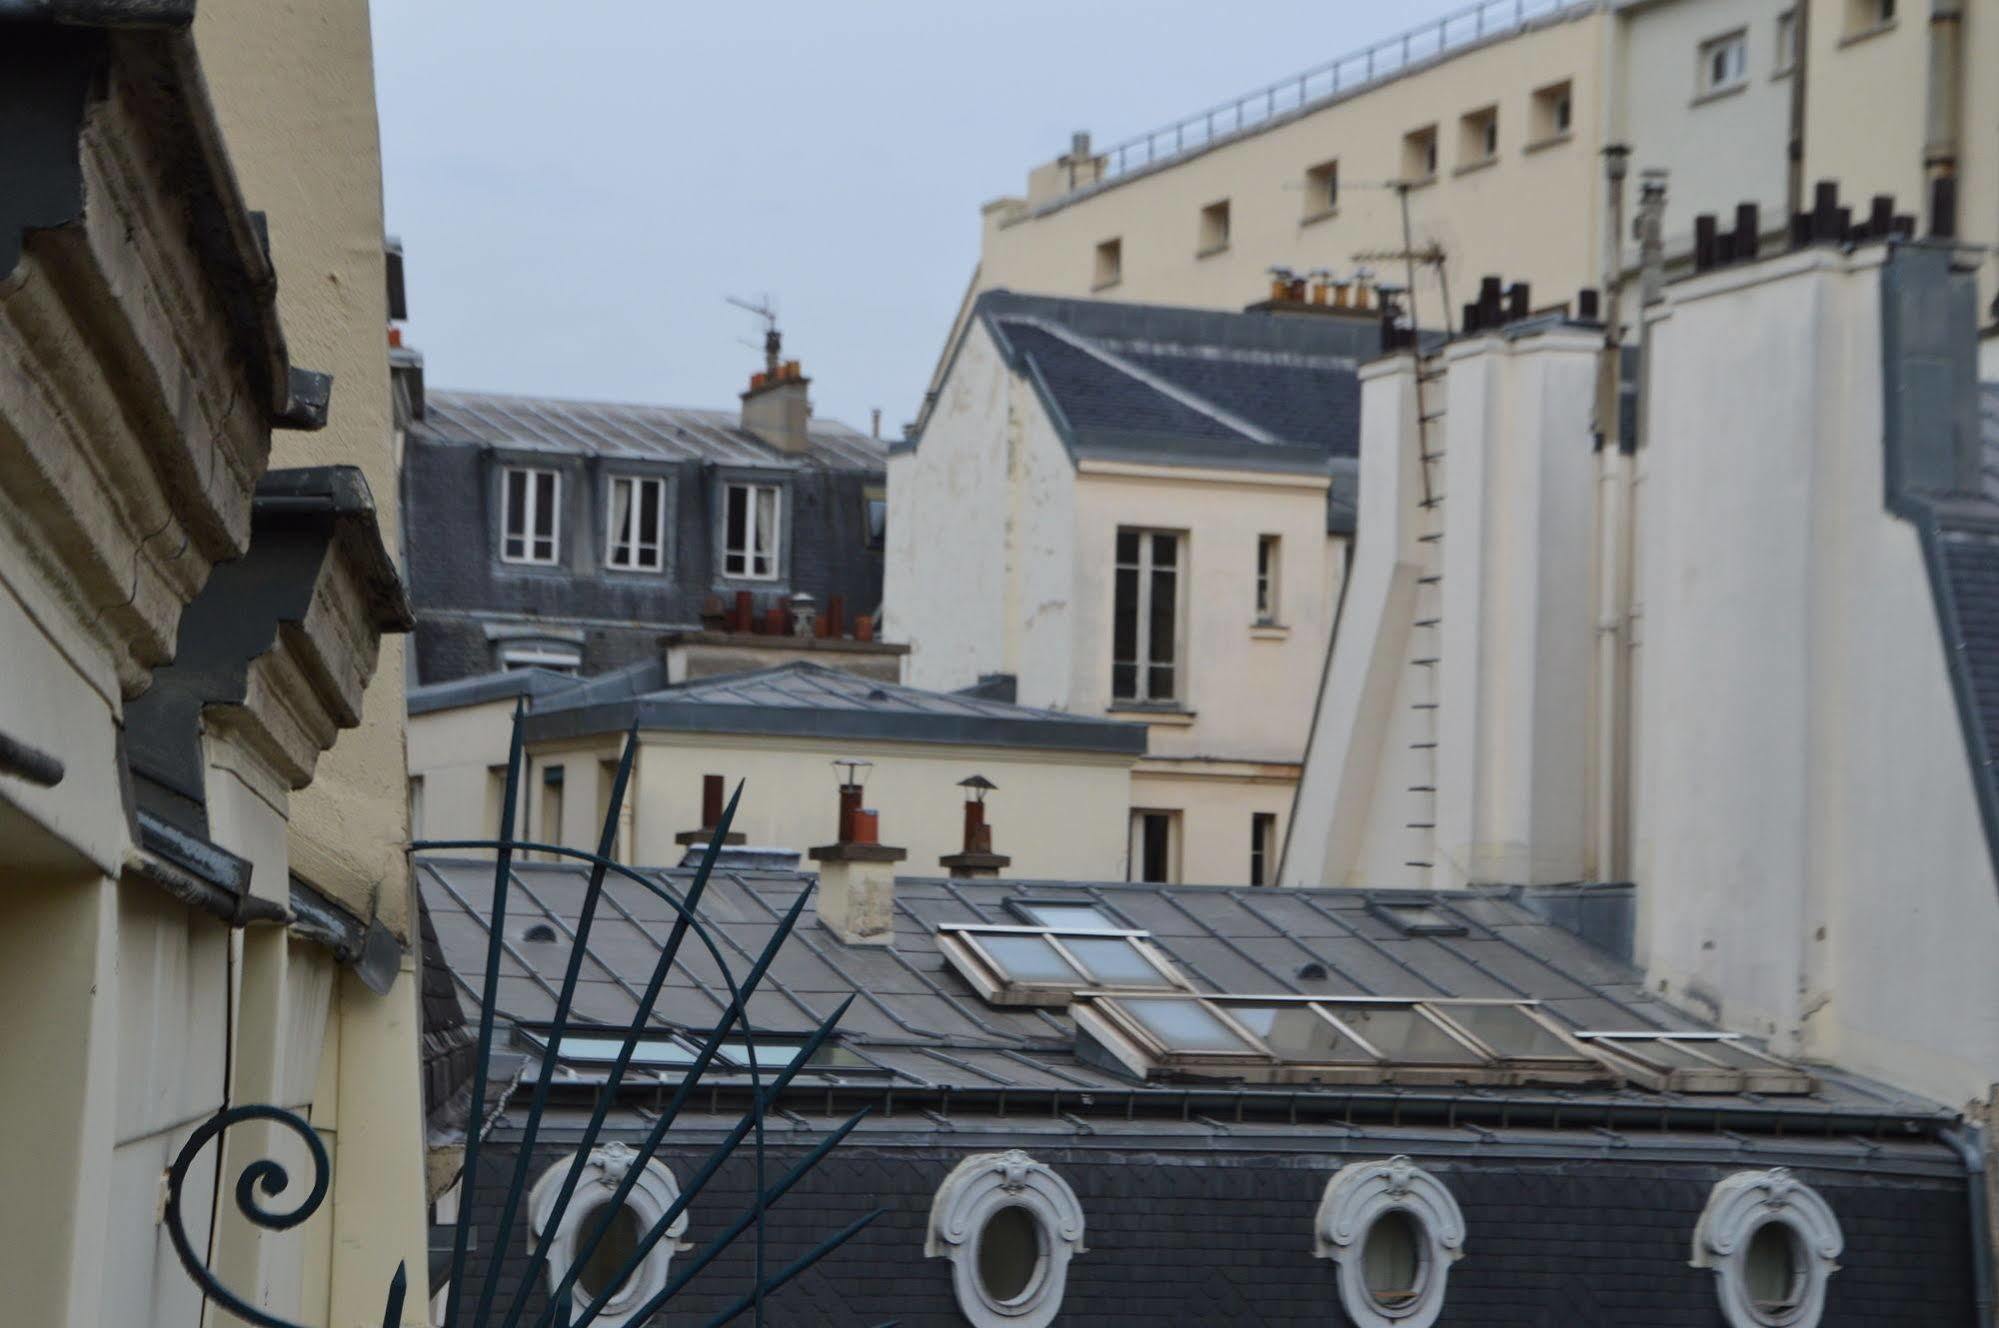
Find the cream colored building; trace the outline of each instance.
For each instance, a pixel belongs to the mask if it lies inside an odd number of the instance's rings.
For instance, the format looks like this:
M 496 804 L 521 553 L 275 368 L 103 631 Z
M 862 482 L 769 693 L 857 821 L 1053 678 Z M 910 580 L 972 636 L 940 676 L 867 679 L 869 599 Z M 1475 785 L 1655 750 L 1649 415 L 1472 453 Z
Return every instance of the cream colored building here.
M 197 32 L 185 4 L 119 6 L 116 29 L 97 27 L 103 7 L 59 3 L 0 20 L 9 181 L 0 216 L 0 736 L 0 813 L 10 851 L 0 874 L 1 978 L 14 1027 L 0 1182 L 23 1202 L 0 1225 L 11 1318 L 49 1324 L 228 1322 L 177 1263 L 163 1219 L 164 1172 L 196 1130 L 224 1105 L 270 1103 L 303 1115 L 332 1154 L 328 1202 L 288 1233 L 254 1227 L 233 1205 L 234 1177 L 262 1157 L 284 1162 L 293 1185 L 267 1201 L 279 1212 L 300 1204 L 315 1172 L 299 1140 L 264 1124 L 239 1125 L 197 1155 L 180 1194 L 187 1238 L 220 1282 L 272 1313 L 311 1324 L 380 1322 L 391 1276 L 407 1264 L 409 1322 L 422 1322 L 426 1240 L 410 904 L 400 781 L 400 670 L 380 644 L 409 623 L 393 559 L 380 227 L 365 5 L 315 6 L 309 26 L 289 7 L 207 4 Z M 316 429 L 311 444 L 273 442 L 271 429 Z
M 505 799 L 504 776 L 515 706 L 527 706 L 520 820 L 527 841 L 596 850 L 626 734 L 636 725 L 640 742 L 613 853 L 622 862 L 669 868 L 709 841 L 725 796 L 744 786 L 730 842 L 790 862 L 839 839 L 839 761 L 858 761 L 865 803 L 879 818 L 877 841 L 907 851 L 899 869 L 914 875 L 974 874 L 1047 879 L 1080 862 L 1108 877 L 1121 873 L 1134 767 L 1145 751 L 1144 726 L 1043 711 L 980 695 L 924 691 L 801 661 L 741 674 L 673 682 L 664 660 L 584 681 L 530 669 L 419 687 L 409 697 L 411 780 L 421 807 L 420 840 L 445 841 L 493 837 Z M 950 861 L 966 850 L 964 781 L 979 775 L 996 788 L 984 793 L 996 863 Z
M 1039 299 L 994 292 L 981 297 L 949 355 L 938 406 L 922 431 L 890 454 L 885 635 L 910 647 L 905 676 L 917 686 L 952 690 L 996 674 L 1014 677 L 1022 703 L 1147 723 L 1152 739 L 1131 783 L 1131 844 L 1117 874 L 1125 879 L 1214 883 L 1274 880 L 1275 860 L 1345 565 L 1351 520 L 1354 365 L 1380 335 L 1372 317 L 1327 312 L 1231 314 L 1097 301 Z
M 1878 192 L 1930 230 L 1929 178 L 1955 175 L 1959 235 L 1990 246 L 1999 240 L 1999 84 L 1977 73 L 1999 67 L 1999 2 L 1977 0 L 1812 0 L 1803 11 L 1783 0 L 1488 0 L 1105 148 L 1079 133 L 1066 153 L 1029 171 L 1025 191 L 996 198 L 982 208 L 980 256 L 958 322 L 979 293 L 991 289 L 1238 309 L 1259 298 L 1271 267 L 1349 275 L 1365 266 L 1381 281 L 1407 284 L 1406 251 L 1438 252 L 1442 263 L 1416 267 L 1417 315 L 1425 327 L 1456 326 L 1484 276 L 1529 283 L 1534 307 L 1552 307 L 1605 284 L 1607 236 L 1615 235 L 1627 275 L 1638 259 L 1626 222 L 1636 201 L 1622 197 L 1648 169 L 1671 173 L 1666 242 L 1670 265 L 1688 262 L 1694 215 L 1715 212 L 1726 229 L 1738 203 L 1758 202 L 1766 233 L 1782 234 L 1794 196 L 1807 209 L 1815 182 L 1834 180 L 1862 218 Z M 1624 189 L 1608 183 L 1604 148 L 1624 146 Z M 1983 299 L 1999 293 L 1999 253 L 1980 269 Z M 1797 177 L 1787 171 L 1793 137 L 1802 143 Z

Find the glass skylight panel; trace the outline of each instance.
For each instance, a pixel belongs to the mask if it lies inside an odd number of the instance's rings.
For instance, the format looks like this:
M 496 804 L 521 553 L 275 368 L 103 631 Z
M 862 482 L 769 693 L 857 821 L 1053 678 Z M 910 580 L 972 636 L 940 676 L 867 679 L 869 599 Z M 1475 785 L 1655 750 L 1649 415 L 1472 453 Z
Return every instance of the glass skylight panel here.
M 1340 1028 L 1308 1004 L 1256 1006 L 1231 1003 L 1225 1007 L 1230 1016 L 1262 1040 L 1275 1055 L 1286 1061 L 1304 1063 L 1372 1062 L 1374 1057 L 1342 1032 Z
M 1815 1077 L 1806 1069 L 1758 1049 L 1732 1034 L 1680 1032 L 1598 1032 L 1577 1033 L 1577 1038 L 1628 1079 L 1654 1089 L 1685 1092 L 1724 1093 L 1730 1092 L 1811 1093 L 1818 1087 Z
M 1376 1050 L 1390 1063 L 1430 1064 L 1475 1062 L 1483 1059 L 1414 1006 L 1378 1004 L 1328 1004 L 1329 1009 L 1339 1021 Z
M 1075 904 L 1020 903 L 1018 910 L 1037 925 L 1065 930 L 1122 930 L 1122 925 L 1095 906 Z
M 1088 985 L 1088 981 L 1042 936 L 984 933 L 976 935 L 976 942 L 1003 971 L 1004 976 L 1014 982 L 1036 984 L 1061 984 Z
M 1085 939 L 1071 936 L 1060 938 L 1061 947 L 1082 965 L 1095 985 L 1105 987 L 1133 987 L 1171 989 L 1174 985 L 1129 939 Z
M 1255 1049 L 1246 1042 L 1203 1002 L 1189 999 L 1130 997 L 1118 999 L 1118 1005 L 1170 1052 L 1184 1054 L 1216 1053 L 1235 1054 L 1253 1053 Z
M 1440 1012 L 1502 1058 L 1537 1059 L 1585 1059 L 1584 1055 L 1552 1029 L 1520 1007 L 1507 1004 L 1452 1004 Z
M 560 1040 L 556 1053 L 559 1059 L 576 1061 L 614 1063 L 623 1045 L 623 1038 L 594 1037 L 569 1035 Z M 630 1063 L 636 1065 L 688 1066 L 696 1059 L 696 1051 L 675 1039 L 642 1039 L 635 1044 Z

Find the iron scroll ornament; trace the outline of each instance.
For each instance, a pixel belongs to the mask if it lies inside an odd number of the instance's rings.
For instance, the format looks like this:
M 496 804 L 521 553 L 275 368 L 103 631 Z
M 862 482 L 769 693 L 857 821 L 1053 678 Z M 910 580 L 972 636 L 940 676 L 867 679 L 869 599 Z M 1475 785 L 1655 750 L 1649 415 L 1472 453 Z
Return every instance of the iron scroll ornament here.
M 675 921 L 628 1027 L 566 1176 L 549 1206 L 526 1268 L 508 1290 L 505 1261 L 490 1260 L 477 1288 L 468 1286 L 471 1204 L 462 1205 L 450 1262 L 443 1328 L 520 1328 L 537 1270 L 547 1265 L 551 1240 L 577 1191 L 579 1181 L 684 941 L 691 933 L 721 977 L 730 1001 L 634 1155 L 635 1164 L 576 1242 L 569 1268 L 556 1278 L 532 1328 L 586 1328 L 603 1314 L 727 1160 L 749 1141 L 755 1172 L 755 1195 L 748 1207 L 624 1320 L 643 1325 L 746 1232 L 755 1240 L 754 1276 L 747 1290 L 706 1323 L 717 1328 L 749 1312 L 761 1326 L 765 1300 L 880 1217 L 884 1208 L 865 1213 L 780 1270 L 766 1269 L 764 1228 L 766 1213 L 868 1115 L 867 1106 L 852 1115 L 774 1182 L 765 1173 L 764 1120 L 793 1078 L 833 1033 L 854 997 L 849 996 L 819 1026 L 767 1081 L 747 1005 L 798 920 L 810 891 L 801 892 L 740 984 L 697 910 L 742 796 L 740 783 L 725 809 L 684 896 L 612 858 L 638 744 L 636 726 L 629 731 L 611 789 L 598 850 L 593 853 L 514 838 L 522 769 L 524 705 L 517 703 L 497 839 L 416 842 L 411 849 L 493 850 L 495 872 L 479 1013 L 479 1027 L 461 1184 L 469 1190 L 478 1172 L 483 1134 L 477 1117 L 486 1099 L 496 1020 L 496 1002 L 513 854 L 528 850 L 587 862 L 591 867 L 550 1029 L 489 1248 L 505 1250 L 523 1206 L 527 1177 L 558 1059 L 555 1051 L 569 1027 L 580 969 L 606 878 L 613 875 L 651 893 L 673 910 Z M 747 1046 L 751 1104 L 720 1144 L 692 1171 L 676 1198 L 639 1238 L 632 1252 L 593 1296 L 577 1279 L 599 1248 L 646 1163 L 653 1158 L 725 1042 Z M 226 1106 L 194 1131 L 168 1172 L 165 1221 L 178 1258 L 206 1297 L 258 1328 L 303 1328 L 251 1304 L 227 1288 L 201 1260 L 186 1232 L 181 1196 L 189 1170 L 203 1148 L 235 1124 L 260 1119 L 283 1127 L 303 1141 L 314 1169 L 310 1191 L 295 1207 L 273 1212 L 257 1199 L 287 1191 L 291 1178 L 284 1164 L 267 1158 L 248 1163 L 234 1184 L 237 1207 L 255 1226 L 284 1231 L 307 1221 L 323 1202 L 332 1178 L 328 1152 L 308 1121 L 275 1105 Z M 406 1266 L 399 1265 L 387 1291 L 383 1328 L 400 1324 L 407 1288 Z

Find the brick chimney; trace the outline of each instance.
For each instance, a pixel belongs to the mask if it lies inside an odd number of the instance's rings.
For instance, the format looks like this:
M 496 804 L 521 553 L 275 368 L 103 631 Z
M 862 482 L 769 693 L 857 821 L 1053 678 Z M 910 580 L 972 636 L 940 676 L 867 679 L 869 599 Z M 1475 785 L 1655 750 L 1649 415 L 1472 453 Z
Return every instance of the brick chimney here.
M 741 427 L 786 454 L 802 454 L 807 450 L 810 413 L 808 390 L 810 380 L 803 375 L 799 361 L 781 359 L 781 335 L 772 325 L 765 336 L 766 369 L 752 376 L 748 390 L 741 394 Z
M 847 759 L 834 762 L 843 772 L 835 843 L 810 848 L 809 857 L 819 864 L 816 909 L 820 923 L 848 945 L 891 945 L 894 929 L 894 865 L 907 857 L 907 850 L 879 843 L 879 813 L 863 806 L 863 783 L 870 761 Z
M 703 776 L 702 808 L 700 828 L 679 832 L 673 841 L 680 846 L 706 845 L 713 839 L 725 805 L 725 778 L 717 773 Z M 725 846 L 742 845 L 745 841 L 745 835 L 739 832 L 731 832 L 724 839 Z
M 1002 869 L 1010 865 L 1010 857 L 994 853 L 992 847 L 992 830 L 985 817 L 985 795 L 998 787 L 981 775 L 975 774 L 959 783 L 967 792 L 964 808 L 963 845 L 960 852 L 940 857 L 939 862 L 955 878 L 996 877 Z

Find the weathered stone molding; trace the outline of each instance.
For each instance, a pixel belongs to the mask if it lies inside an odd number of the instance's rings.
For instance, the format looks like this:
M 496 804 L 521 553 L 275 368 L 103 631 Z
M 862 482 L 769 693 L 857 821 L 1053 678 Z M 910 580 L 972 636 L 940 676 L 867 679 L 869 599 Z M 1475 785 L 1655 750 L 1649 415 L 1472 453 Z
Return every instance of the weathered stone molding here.
M 1782 1167 L 1767 1170 L 1738 1172 L 1716 1183 L 1694 1231 L 1692 1265 L 1714 1270 L 1720 1307 L 1731 1328 L 1806 1328 L 1817 1323 L 1823 1311 L 1828 1283 L 1844 1245 L 1837 1219 L 1821 1196 Z M 1780 1308 L 1761 1306 L 1752 1296 L 1746 1269 L 1750 1246 L 1758 1231 L 1774 1223 L 1792 1236 L 1798 1284 L 1790 1305 Z
M 640 1162 L 639 1154 L 624 1143 L 613 1141 L 592 1150 L 548 1249 L 546 1271 L 551 1295 L 576 1262 L 579 1246 L 596 1224 L 594 1215 L 634 1168 L 640 1173 L 624 1204 L 633 1212 L 640 1235 L 652 1228 L 679 1197 L 679 1187 L 670 1170 L 655 1158 Z M 690 1219 L 684 1209 L 671 1223 L 653 1250 L 593 1322 L 619 1328 L 630 1320 L 632 1313 L 665 1287 L 674 1253 L 690 1248 L 682 1239 Z M 529 1195 L 530 1225 L 525 1237 L 531 1251 L 552 1218 L 555 1201 L 575 1157 L 570 1153 L 543 1173 Z M 579 1315 L 592 1299 L 578 1280 L 570 1294 Z
M 1463 1215 L 1452 1195 L 1438 1179 L 1403 1155 L 1383 1161 L 1355 1163 L 1342 1168 L 1328 1181 L 1314 1224 L 1315 1255 L 1336 1262 L 1342 1306 L 1356 1328 L 1431 1328 L 1443 1310 L 1449 1266 L 1463 1256 L 1466 1231 Z M 1406 1303 L 1390 1307 L 1379 1304 L 1367 1289 L 1364 1259 L 1368 1233 L 1376 1222 L 1393 1212 L 1405 1213 L 1413 1221 L 1420 1236 L 1414 1294 Z
M 934 1197 L 926 1235 L 925 1256 L 949 1258 L 953 1265 L 953 1282 L 958 1308 L 974 1328 L 1046 1328 L 1061 1310 L 1069 1259 L 1084 1252 L 1084 1216 L 1075 1192 L 1056 1172 L 1018 1149 L 968 1156 L 944 1180 Z M 1008 1208 L 1023 1208 L 1033 1220 L 1041 1245 L 1038 1265 L 1023 1292 L 1009 1299 L 998 1299 L 985 1287 L 980 1271 L 980 1240 L 989 1221 Z

